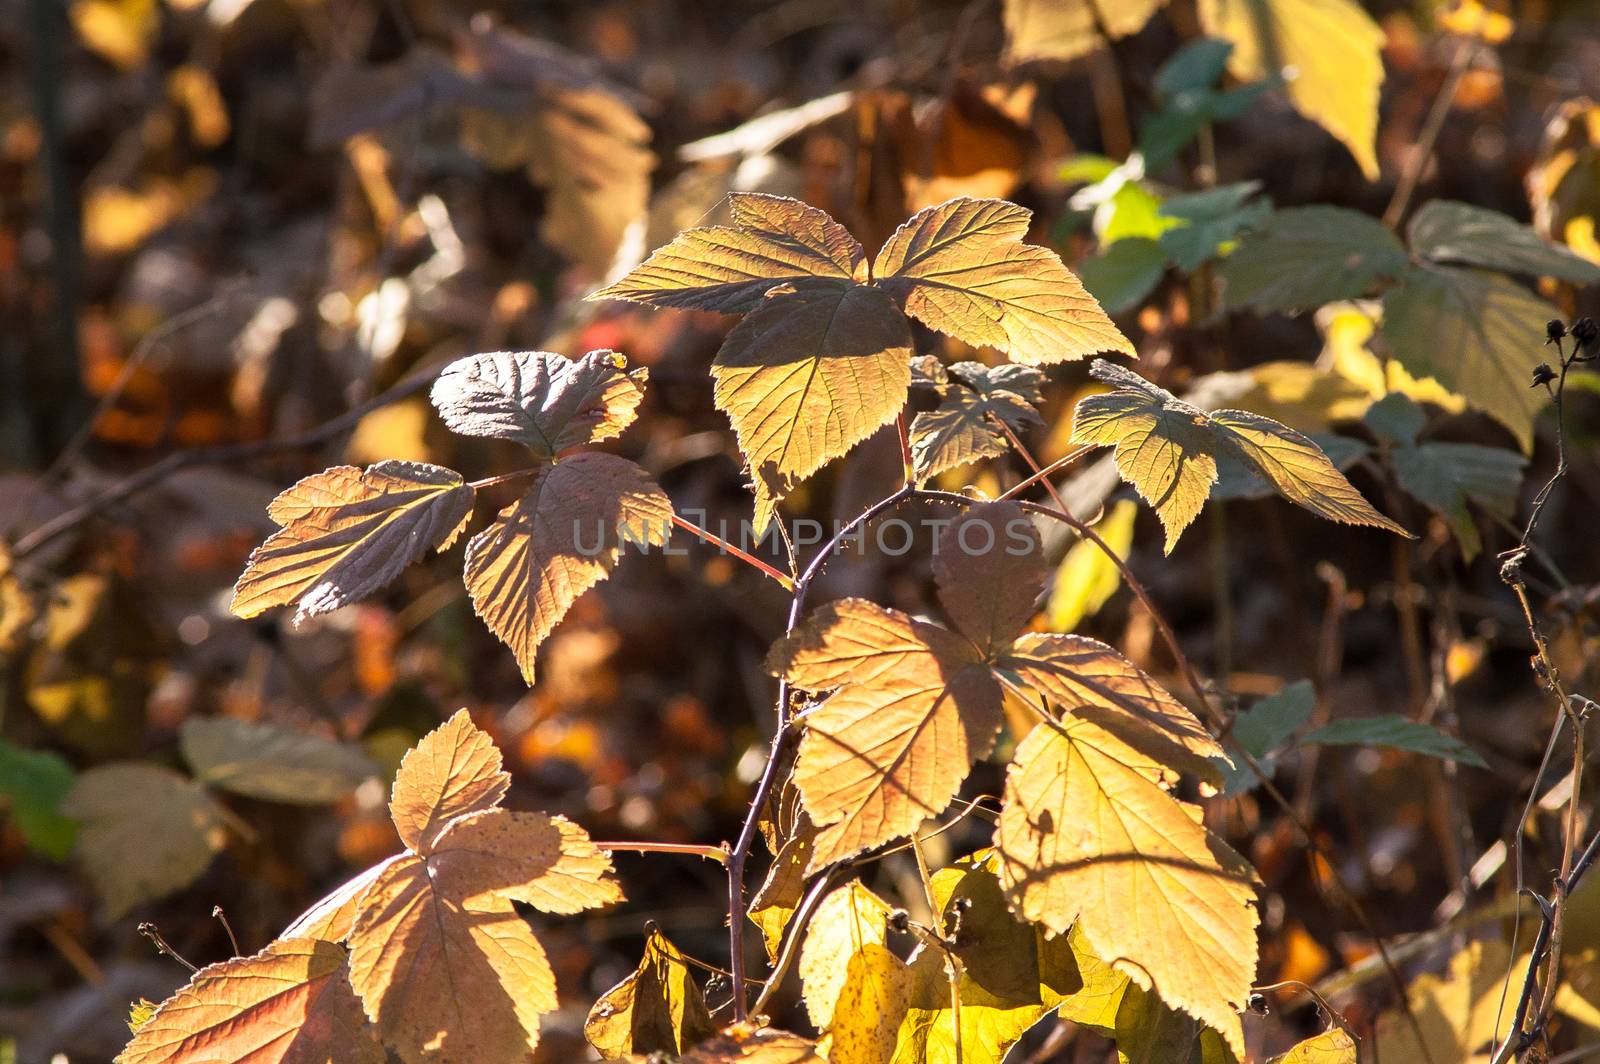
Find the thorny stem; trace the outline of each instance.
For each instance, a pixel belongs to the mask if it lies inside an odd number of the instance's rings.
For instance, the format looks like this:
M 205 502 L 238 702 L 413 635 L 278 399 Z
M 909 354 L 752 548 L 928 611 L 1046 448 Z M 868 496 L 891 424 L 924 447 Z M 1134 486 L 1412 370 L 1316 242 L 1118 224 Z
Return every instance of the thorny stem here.
M 711 532 L 673 513 L 672 518 L 673 524 L 748 564 L 774 580 L 787 590 L 793 591 L 795 586 L 792 577 Z
M 743 952 L 745 915 L 744 871 L 759 825 L 761 815 L 775 787 L 781 767 L 799 733 L 790 712 L 790 689 L 786 680 L 780 680 L 777 697 L 777 727 L 765 765 L 739 836 L 728 857 L 728 905 L 730 956 L 735 1020 L 742 1021 L 747 1017 Z M 913 484 L 906 484 L 868 508 L 842 528 L 824 545 L 805 567 L 795 584 L 785 632 L 792 633 L 798 625 L 811 584 L 843 542 L 857 530 L 881 514 L 918 493 Z
M 624 851 L 644 853 L 667 853 L 694 856 L 727 864 L 728 854 L 724 847 L 706 845 L 646 842 L 635 842 L 599 841 L 594 844 L 597 848 L 607 851 Z
M 903 410 L 897 417 L 896 424 L 903 467 L 903 484 L 912 485 L 915 481 L 915 463 L 910 444 L 910 438 Z
M 1573 732 L 1572 782 L 1567 801 L 1561 862 L 1548 903 L 1539 897 L 1541 921 L 1528 961 L 1511 1029 L 1494 1054 L 1491 1064 L 1507 1064 L 1538 1036 L 1554 1006 L 1563 941 L 1567 899 L 1592 864 L 1600 836 L 1589 843 L 1581 857 L 1573 860 L 1579 827 L 1579 802 L 1584 764 L 1584 719 L 1577 706 L 1581 700 L 1566 693 L 1529 599 L 1522 563 L 1531 554 L 1531 539 L 1554 489 L 1568 471 L 1564 429 L 1564 390 L 1569 368 L 1584 355 L 1585 342 L 1575 339 L 1570 355 L 1564 350 L 1559 336 L 1553 336 L 1561 364 L 1552 393 L 1556 422 L 1557 462 L 1555 471 L 1534 498 L 1529 519 L 1518 545 L 1500 556 L 1502 581 L 1514 591 L 1535 649 L 1535 673 L 1557 703 L 1557 712 L 1540 770 L 1549 763 L 1563 726 L 1570 724 Z M 1518 894 L 1524 892 L 1522 865 L 1523 837 L 1534 803 L 1531 796 L 1517 825 L 1514 845 Z M 1545 968 L 1544 985 L 1531 1029 L 1524 1030 L 1541 966 Z
M 1045 478 L 1094 450 L 1099 445 L 1084 445 L 1059 458 L 1033 473 L 1027 478 L 1003 492 L 997 497 L 997 501 L 1008 500 Z

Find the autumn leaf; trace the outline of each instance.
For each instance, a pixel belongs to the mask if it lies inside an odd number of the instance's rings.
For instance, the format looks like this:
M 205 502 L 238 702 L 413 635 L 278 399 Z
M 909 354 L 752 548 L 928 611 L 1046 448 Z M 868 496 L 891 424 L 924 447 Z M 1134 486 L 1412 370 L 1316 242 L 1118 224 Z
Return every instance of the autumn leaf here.
M 131 1042 L 116 1058 L 117 1064 L 186 1064 L 197 1061 L 248 1061 L 261 1064 L 325 1064 L 335 1061 L 357 1064 L 380 1064 L 385 1058 L 346 979 L 346 953 L 338 944 L 303 938 L 277 939 L 260 953 L 207 966 L 143 1022 Z
M 685 957 L 661 932 L 651 926 L 641 961 L 636 971 L 603 995 L 590 1011 L 585 1027 L 585 1038 L 608 1060 L 634 1053 L 681 1053 L 718 1032 L 705 1006 L 702 992 Z
M 1106 34 L 1115 39 L 1138 32 L 1165 0 L 1005 0 L 1003 11 L 1007 45 L 1006 55 L 1009 62 L 1018 63 L 1033 60 L 1070 60 L 1091 52 L 1104 45 Z
M 844 283 L 867 281 L 866 253 L 851 235 L 825 213 L 791 198 L 750 193 L 733 193 L 728 197 L 735 227 L 714 226 L 687 230 L 616 283 L 588 297 L 593 300 L 620 299 L 656 306 L 744 313 L 756 309 L 772 288 L 822 277 Z
M 244 796 L 295 804 L 323 804 L 332 803 L 378 772 L 377 766 L 357 747 L 271 724 L 250 722 L 235 718 L 194 718 L 186 719 L 180 728 L 180 743 L 184 757 L 199 782 Z
M 771 650 L 767 667 L 802 690 L 835 692 L 807 711 L 793 779 L 818 832 L 808 867 L 813 871 L 912 831 L 924 820 L 941 812 L 958 791 L 973 761 L 988 754 L 1003 718 L 1001 682 L 1032 692 L 1041 713 L 1084 713 L 1210 778 L 1218 771 L 1209 759 L 1222 753 L 1191 714 L 1149 678 L 1106 646 L 1079 637 L 1017 635 L 1031 616 L 1048 572 L 1034 523 L 1012 502 L 973 507 L 948 525 L 937 544 L 933 562 L 939 598 L 957 628 L 956 632 L 853 598 L 824 606 Z
M 1375 1035 L 1375 1055 L 1388 1060 L 1431 1060 L 1439 1064 L 1484 1064 L 1491 1059 L 1491 1046 L 1511 1035 L 1518 994 L 1504 992 L 1507 970 L 1526 970 L 1526 954 L 1513 965 L 1511 952 L 1500 938 L 1487 938 L 1469 942 L 1451 958 L 1445 975 L 1426 973 L 1411 981 L 1406 994 L 1416 1028 L 1404 1010 L 1394 1009 L 1378 1017 Z
M 849 982 L 844 962 L 868 946 L 882 947 L 886 939 L 890 906 L 858 881 L 852 880 L 829 893 L 816 908 L 801 946 L 799 966 L 803 1000 L 812 1023 L 820 1030 L 826 1030 L 832 1022 L 836 1003 Z
M 226 843 L 225 812 L 203 785 L 167 768 L 141 761 L 98 766 L 81 774 L 62 805 L 62 813 L 81 821 L 76 851 L 105 905 L 108 917 L 118 918 L 135 906 L 182 889 L 199 877 Z
M 816 1043 L 790 1033 L 761 1026 L 755 1023 L 736 1023 L 677 1058 L 678 1064 L 819 1064 L 825 1059 L 818 1053 Z M 629 1059 L 632 1064 L 659 1064 L 659 1057 L 634 1056 Z
M 1287 79 L 1287 91 L 1294 108 L 1323 127 L 1347 147 L 1370 182 L 1379 176 L 1375 145 L 1380 91 L 1384 76 L 1381 51 L 1386 39 L 1383 31 L 1355 0 L 1200 0 L 1199 13 L 1205 35 L 1230 40 L 1234 45 L 1227 68 L 1242 81 L 1253 82 L 1280 75 Z
M 1336 1027 L 1299 1043 L 1284 1054 L 1274 1058 L 1269 1064 L 1357 1064 L 1358 1058 L 1357 1043 L 1347 1032 Z
M 1028 210 L 1003 201 L 960 197 L 918 212 L 891 235 L 874 260 L 874 278 L 914 319 L 976 347 L 996 347 L 1015 361 L 1036 365 L 1079 359 L 1101 352 L 1119 352 L 1136 358 L 1134 347 L 1051 250 L 1022 243 L 1032 215 Z
M 352 931 L 362 895 L 368 886 L 402 855 L 395 855 L 381 861 L 348 880 L 316 902 L 298 917 L 280 934 L 280 938 L 308 938 L 334 942 L 344 942 Z
M 1053 579 L 1047 609 L 1050 627 L 1058 632 L 1072 632 L 1086 619 L 1095 615 L 1121 586 L 1121 572 L 1098 545 L 1087 539 L 1081 539 L 1066 551 Z M 1095 527 L 1096 535 L 1121 558 L 1125 559 L 1131 550 L 1136 504 L 1130 500 L 1123 499 L 1116 502 Z
M 642 399 L 646 370 L 626 371 L 624 358 L 612 351 L 596 350 L 575 361 L 549 352 L 501 352 L 479 355 L 450 364 L 435 382 L 430 396 L 446 425 L 458 433 L 511 440 L 522 444 L 542 458 L 553 458 L 570 447 L 616 437 L 633 421 Z
M 887 1064 L 893 1054 L 912 983 L 912 976 L 904 961 L 883 945 L 868 944 L 849 956 L 845 966 L 844 984 L 834 1008 L 825 1044 L 829 1064 Z
M 752 472 L 767 494 L 777 499 L 831 460 L 844 454 L 901 413 L 909 387 L 912 340 L 907 323 L 886 293 L 874 287 L 826 281 L 811 281 L 777 287 L 731 332 L 712 365 L 715 404 L 728 415 Z M 758 536 L 766 526 L 758 521 Z
M 1343 523 L 1378 527 L 1409 536 L 1403 528 L 1374 510 L 1313 441 L 1268 417 L 1237 410 L 1204 412 L 1123 368 L 1098 360 L 1091 369 L 1094 376 L 1116 386 L 1116 391 L 1084 398 L 1077 407 L 1074 442 L 1114 446 L 1118 471 L 1156 511 L 1166 531 L 1166 553 L 1170 554 L 1180 534 L 1200 511 L 1217 480 L 1218 456 L 1230 458 L 1271 484 L 1281 496 L 1325 518 Z
M 1076 926 L 1088 948 L 1167 1003 L 1223 1033 L 1236 1055 L 1244 1055 L 1239 1013 L 1248 997 L 1257 955 L 1254 875 L 1245 861 L 1207 831 L 1188 808 L 1159 785 L 1167 770 L 1091 721 L 1069 717 L 1057 724 L 1037 726 L 1021 743 L 1009 772 L 996 840 L 1001 860 L 1000 877 L 1018 914 L 1061 934 Z
M 493 745 L 463 711 L 422 740 L 400 765 L 391 805 L 395 825 L 409 849 L 383 864 L 360 893 L 350 934 L 350 981 L 383 1041 L 408 1062 L 466 1059 L 528 1060 L 538 1040 L 539 1016 L 557 1008 L 555 981 L 544 950 L 512 903 L 519 902 L 544 912 L 573 913 L 621 899 L 621 892 L 609 877 L 610 862 L 581 829 L 562 818 L 498 808 L 508 780 Z M 323 907 L 322 918 L 299 921 L 333 927 L 345 909 L 338 903 Z
M 1600 215 L 1600 108 L 1586 96 L 1562 102 L 1544 130 L 1535 164 L 1527 172 L 1525 183 L 1532 208 L 1534 228 L 1543 237 L 1561 242 L 1591 261 L 1600 262 L 1600 250 L 1596 222 Z
M 1035 407 L 1042 402 L 1043 373 L 1030 367 L 1011 365 L 989 367 L 973 362 L 958 363 L 947 368 L 930 356 L 917 360 L 918 383 L 926 383 L 940 396 L 936 409 L 917 413 L 910 426 L 910 443 L 916 476 L 923 481 L 951 468 L 1007 453 L 1010 446 L 1003 427 L 1018 431 L 1029 425 L 1044 424 Z
M 342 465 L 305 478 L 279 495 L 268 508 L 269 516 L 282 527 L 253 552 L 236 586 L 230 610 L 248 619 L 274 606 L 297 604 L 296 622 L 371 595 L 432 549 L 445 550 L 459 536 L 472 512 L 475 490 L 453 471 L 424 463 L 383 461 L 364 470 Z
M 596 451 L 571 456 L 540 472 L 522 498 L 500 512 L 495 522 L 468 542 L 464 579 L 476 611 L 495 634 L 513 649 L 526 683 L 533 684 L 536 649 L 582 593 L 605 579 L 616 565 L 626 542 L 663 546 L 671 532 L 671 502 L 643 469 L 626 459 Z

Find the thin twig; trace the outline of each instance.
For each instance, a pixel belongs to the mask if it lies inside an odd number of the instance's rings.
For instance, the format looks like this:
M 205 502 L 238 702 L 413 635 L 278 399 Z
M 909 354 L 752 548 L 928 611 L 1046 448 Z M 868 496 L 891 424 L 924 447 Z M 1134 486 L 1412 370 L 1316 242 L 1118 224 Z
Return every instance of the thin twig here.
M 1460 43 L 1445 80 L 1434 100 L 1427 118 L 1403 170 L 1392 198 L 1383 215 L 1383 224 L 1392 229 L 1397 227 L 1429 161 L 1459 88 L 1477 52 L 1475 41 L 1465 40 Z
M 727 851 L 719 846 L 650 842 L 634 842 L 600 841 L 593 844 L 599 849 L 606 851 L 623 851 L 645 853 L 662 853 L 679 854 L 698 857 L 726 865 L 728 857 Z
M 138 933 L 152 942 L 159 953 L 170 957 L 185 967 L 192 973 L 198 972 L 198 968 L 175 951 L 165 940 L 154 923 L 146 921 L 139 924 L 137 928 Z
M 237 939 L 224 911 L 220 905 L 215 905 L 212 911 L 213 918 L 219 920 L 230 942 L 235 956 L 241 956 L 242 952 Z
M 788 575 L 711 532 L 673 513 L 672 518 L 674 525 L 696 536 L 706 542 L 750 565 L 792 592 L 795 586 L 794 580 Z

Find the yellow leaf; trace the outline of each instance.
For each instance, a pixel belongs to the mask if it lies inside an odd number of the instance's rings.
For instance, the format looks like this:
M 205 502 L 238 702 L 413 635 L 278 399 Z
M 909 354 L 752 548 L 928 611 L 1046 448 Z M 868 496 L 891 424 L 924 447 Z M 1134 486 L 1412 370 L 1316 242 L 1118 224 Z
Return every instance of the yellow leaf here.
M 1003 11 L 1007 42 L 1007 59 L 1014 63 L 1037 59 L 1052 60 L 1070 60 L 1089 53 L 1107 43 L 1106 36 L 1116 39 L 1138 32 L 1166 0 L 1005 0 Z
M 1087 947 L 1167 1003 L 1223 1033 L 1236 1055 L 1244 1055 L 1239 1013 L 1249 995 L 1257 954 L 1254 874 L 1246 862 L 1213 836 L 1157 782 L 1166 770 L 1091 722 L 1071 717 L 1057 725 L 1037 727 L 1022 741 L 1008 775 L 997 837 L 1002 881 L 1017 913 L 1061 935 L 1076 925 Z
M 1600 105 L 1590 98 L 1580 97 L 1563 102 L 1545 129 L 1534 165 L 1527 171 L 1526 183 L 1536 230 L 1547 239 L 1564 241 L 1576 252 L 1593 261 L 1600 262 L 1600 242 L 1595 241 L 1595 220 L 1600 214 Z
M 195 718 L 186 719 L 180 729 L 180 742 L 186 762 L 201 782 L 236 794 L 294 804 L 323 804 L 336 801 L 379 770 L 359 748 L 312 734 L 263 723 L 248 722 L 237 718 Z
M 1335 1027 L 1316 1036 L 1301 1042 L 1284 1054 L 1273 1059 L 1269 1064 L 1357 1064 L 1358 1058 L 1357 1043 L 1343 1029 Z M 1442 1060 L 1435 1064 L 1445 1064 Z
M 1173 1061 L 1190 1061 L 1200 1033 L 1200 1026 L 1195 1019 L 1166 1007 L 1158 996 L 1136 984 L 1130 983 L 1125 989 L 1117 1011 L 1114 1034 L 1117 1050 L 1118 1064 L 1169 1064 Z
M 1049 249 L 1023 243 L 1031 216 L 1030 211 L 1004 201 L 960 197 L 918 212 L 891 235 L 872 265 L 877 284 L 890 293 L 911 316 L 974 347 L 989 346 L 1003 350 L 1012 360 L 1035 365 L 1079 359 L 1101 352 L 1119 352 L 1136 358 L 1135 349 L 1076 278 Z
M 915 368 L 923 378 L 917 382 L 932 385 L 941 396 L 937 409 L 918 413 L 910 425 L 910 444 L 916 477 L 924 481 L 945 471 L 987 457 L 1003 455 L 1011 448 L 1002 426 L 1020 431 L 1026 425 L 1044 424 L 1035 408 L 1042 400 L 1043 374 L 1030 367 L 1007 365 L 988 367 L 968 361 L 945 368 L 933 356 L 924 356 Z
M 1123 368 L 1097 361 L 1091 372 L 1118 390 L 1085 398 L 1077 406 L 1074 442 L 1113 445 L 1119 472 L 1157 512 L 1166 531 L 1166 553 L 1170 554 L 1179 536 L 1202 508 L 1216 480 L 1218 455 L 1229 457 L 1269 482 L 1284 498 L 1326 518 L 1344 523 L 1377 527 L 1408 536 L 1404 529 L 1373 509 L 1312 441 L 1272 419 L 1247 412 L 1225 410 L 1206 413 Z
M 593 300 L 622 299 L 658 306 L 712 310 L 741 314 L 756 309 L 772 287 L 819 278 L 860 282 L 868 280 L 865 252 L 849 233 L 825 213 L 791 198 L 736 192 L 728 197 L 736 226 L 688 229 L 616 283 L 588 297 Z
M 818 1054 L 815 1043 L 790 1033 L 741 1022 L 731 1026 L 715 1037 L 704 1042 L 679 1058 L 679 1064 L 791 1064 L 818 1064 L 825 1059 Z M 656 1064 L 656 1058 L 634 1057 L 636 1064 Z
M 1171 768 L 1181 770 L 1216 783 L 1221 778 L 1213 758 L 1225 757 L 1224 752 L 1198 719 L 1158 683 L 1108 645 L 1081 636 L 1030 632 L 1020 637 L 1010 652 L 997 659 L 996 666 L 1016 674 L 1022 682 L 1044 697 L 1059 712 L 1090 720 L 1135 748 Z
M 99 186 L 86 193 L 83 211 L 84 242 L 87 249 L 94 254 L 118 254 L 135 249 L 148 237 L 165 227 L 210 195 L 217 185 L 216 172 L 204 167 L 193 167 L 177 177 L 153 176 L 142 181 L 137 188 L 118 186 Z
M 362 894 L 371 883 L 403 855 L 396 855 L 377 863 L 349 880 L 316 902 L 292 922 L 281 934 L 280 938 L 308 938 L 341 943 L 348 938 L 353 928 Z
M 883 290 L 847 282 L 814 280 L 776 288 L 731 332 L 712 365 L 715 404 L 729 416 L 751 471 L 768 496 L 780 499 L 796 484 L 867 438 L 902 412 L 909 386 L 912 341 L 907 322 Z M 767 527 L 758 523 L 757 535 Z
M 404 755 L 394 781 L 390 805 L 391 815 L 402 842 L 413 851 L 425 853 L 430 850 L 434 839 L 453 818 L 498 806 L 510 785 L 510 775 L 503 770 L 501 754 L 487 734 L 477 728 L 464 708 L 420 740 L 417 746 Z
M 607 1059 L 615 1059 L 631 1053 L 681 1053 L 718 1032 L 706 1008 L 700 988 L 683 954 L 658 930 L 651 928 L 639 968 L 598 1000 L 590 1011 L 585 1027 L 585 1037 Z
M 1509 1036 L 1517 1003 L 1520 974 L 1526 970 L 1526 955 L 1512 965 L 1510 951 L 1499 939 L 1474 940 L 1451 958 L 1447 975 L 1423 974 L 1412 981 L 1406 994 L 1423 1040 L 1419 1045 L 1417 1032 L 1403 1011 L 1395 1009 L 1378 1017 L 1375 1052 L 1382 1060 L 1431 1060 L 1438 1064 L 1483 1064 L 1491 1059 L 1491 1043 Z M 1505 978 L 1508 967 L 1516 970 L 1511 992 L 1505 992 Z
M 624 542 L 663 546 L 671 533 L 671 502 L 644 470 L 626 459 L 599 452 L 576 454 L 541 472 L 522 498 L 500 512 L 495 522 L 468 542 L 464 578 L 475 609 L 492 631 L 512 648 L 527 684 L 533 684 L 537 648 L 582 593 L 605 579 L 618 562 Z
M 783 841 L 761 886 L 752 897 L 748 910 L 749 918 L 761 929 L 769 961 L 776 963 L 784 932 L 794 912 L 802 900 L 806 884 L 806 873 L 814 846 L 816 831 L 806 816 L 804 830 Z
M 1392 392 L 1401 393 L 1419 402 L 1431 403 L 1450 413 L 1462 413 L 1466 408 L 1466 400 L 1442 386 L 1435 377 L 1416 379 L 1396 360 L 1379 358 L 1368 345 L 1377 328 L 1377 306 L 1337 303 L 1324 306 L 1315 317 L 1324 337 L 1324 347 L 1317 363 L 1360 388 L 1373 399 L 1380 399 Z M 1261 411 L 1275 417 L 1270 410 Z
M 431 549 L 444 550 L 459 536 L 471 514 L 476 491 L 459 474 L 439 466 L 387 460 L 362 470 L 340 465 L 302 480 L 275 498 L 267 512 L 282 527 L 254 551 L 235 588 L 230 610 L 239 617 L 253 617 L 274 606 L 297 604 L 296 621 L 330 611 L 373 594 Z
M 1303 433 L 1325 433 L 1337 422 L 1359 420 L 1372 404 L 1373 398 L 1364 387 L 1329 368 L 1300 361 L 1286 360 L 1264 363 L 1245 370 L 1214 373 L 1198 379 L 1185 396 L 1186 400 L 1203 409 L 1226 407 L 1242 409 L 1269 417 Z
M 1121 586 L 1121 573 L 1097 544 L 1081 539 L 1068 550 L 1055 574 L 1046 610 L 1050 626 L 1055 632 L 1071 632 L 1084 620 L 1094 616 Z M 1131 549 L 1136 505 L 1128 500 L 1119 500 L 1105 517 L 1094 526 L 1097 534 L 1120 557 L 1125 559 Z
M 912 984 L 912 976 L 904 961 L 881 945 L 867 944 L 849 957 L 845 969 L 844 983 L 834 1008 L 828 1032 L 828 1059 L 831 1064 L 889 1064 L 897 1043 L 897 1033 L 906 1010 Z
M 1281 74 L 1288 82 L 1289 98 L 1297 110 L 1326 129 L 1349 149 L 1369 181 L 1377 179 L 1379 170 L 1375 150 L 1380 89 L 1384 78 L 1381 50 L 1385 39 L 1383 31 L 1354 0 L 1200 0 L 1199 11 L 1205 34 L 1230 40 L 1234 46 L 1228 60 L 1228 70 L 1243 81 L 1256 81 Z
M 433 385 L 431 398 L 446 425 L 460 434 L 514 440 L 543 458 L 553 458 L 568 448 L 618 436 L 633 421 L 642 399 L 647 370 L 626 371 L 623 357 L 609 350 L 596 350 L 575 361 L 549 352 L 495 352 L 457 361 L 448 366 Z
M 890 907 L 858 881 L 853 880 L 831 892 L 818 906 L 808 926 L 801 948 L 799 967 L 803 997 L 811 1022 L 820 1030 L 826 1030 L 832 1022 L 836 1005 L 849 980 L 844 962 L 869 946 L 883 947 L 885 941 Z
M 225 844 L 224 811 L 202 785 L 167 768 L 144 762 L 103 765 L 82 773 L 61 807 L 63 813 L 82 822 L 76 852 L 104 902 L 109 918 L 118 918 L 136 905 L 181 890 L 200 876 Z
M 386 1054 L 374 1038 L 347 980 L 345 950 L 333 943 L 300 938 L 276 940 L 260 953 L 207 966 L 141 1023 L 132 1041 L 116 1058 L 117 1064 L 188 1064 L 201 1061 L 249 1061 L 253 1064 L 304 1064 L 337 1061 L 353 1064 L 381 1064 Z

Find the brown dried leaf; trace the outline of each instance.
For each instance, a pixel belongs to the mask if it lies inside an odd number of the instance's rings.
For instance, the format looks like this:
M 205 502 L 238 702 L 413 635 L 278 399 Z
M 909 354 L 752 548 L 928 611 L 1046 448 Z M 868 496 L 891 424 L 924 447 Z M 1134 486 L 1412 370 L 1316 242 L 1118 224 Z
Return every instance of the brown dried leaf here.
M 426 736 L 404 756 L 394 781 L 389 811 L 402 841 L 413 852 L 430 853 L 435 839 L 453 818 L 496 807 L 510 786 L 510 775 L 503 770 L 501 754 L 487 734 L 477 728 L 464 708 Z
M 213 1061 L 246 1061 L 256 1064 L 382 1064 L 386 1056 L 367 1025 L 346 977 L 346 953 L 337 943 L 301 938 L 277 939 L 260 953 L 207 966 L 149 1017 L 116 1060 L 118 1064 L 195 1064 Z
M 526 682 L 532 685 L 537 647 L 581 594 L 606 578 L 619 559 L 625 541 L 663 546 L 670 535 L 673 511 L 669 499 L 642 468 L 621 457 L 595 452 L 575 455 L 542 472 L 520 500 L 500 512 L 495 522 L 468 543 L 464 578 L 475 609 L 494 633 L 512 648 Z
M 269 515 L 283 527 L 253 552 L 236 586 L 230 610 L 247 619 L 275 606 L 297 603 L 296 621 L 335 609 L 376 592 L 431 549 L 444 550 L 459 536 L 471 514 L 476 491 L 452 470 L 423 463 L 384 461 L 362 470 L 342 465 L 305 478 L 278 496 L 269 507 Z
M 137 905 L 181 889 L 198 879 L 225 844 L 224 811 L 203 785 L 169 769 L 143 761 L 99 766 L 82 773 L 61 807 L 63 813 L 82 822 L 76 850 L 113 920 Z
M 772 287 L 818 278 L 865 282 L 867 269 L 864 250 L 844 228 L 820 210 L 790 198 L 748 193 L 732 193 L 729 198 L 735 227 L 704 227 L 685 231 L 616 283 L 588 298 L 595 299 L 623 299 L 656 306 L 744 313 L 755 309 Z
M 1032 212 L 1007 202 L 960 197 L 918 212 L 894 233 L 879 252 L 872 269 L 878 285 L 892 295 L 909 315 L 970 345 L 997 347 L 1019 363 L 1042 364 L 1079 359 L 1101 352 L 1118 352 L 1137 357 L 1133 346 L 1053 252 L 1024 242 Z
M 642 399 L 647 370 L 626 371 L 624 358 L 612 351 L 596 350 L 575 361 L 551 352 L 496 352 L 459 360 L 446 368 L 435 383 L 430 396 L 446 425 L 460 434 L 513 440 L 526 446 L 541 458 L 553 458 L 568 448 L 618 436 L 633 421 Z

